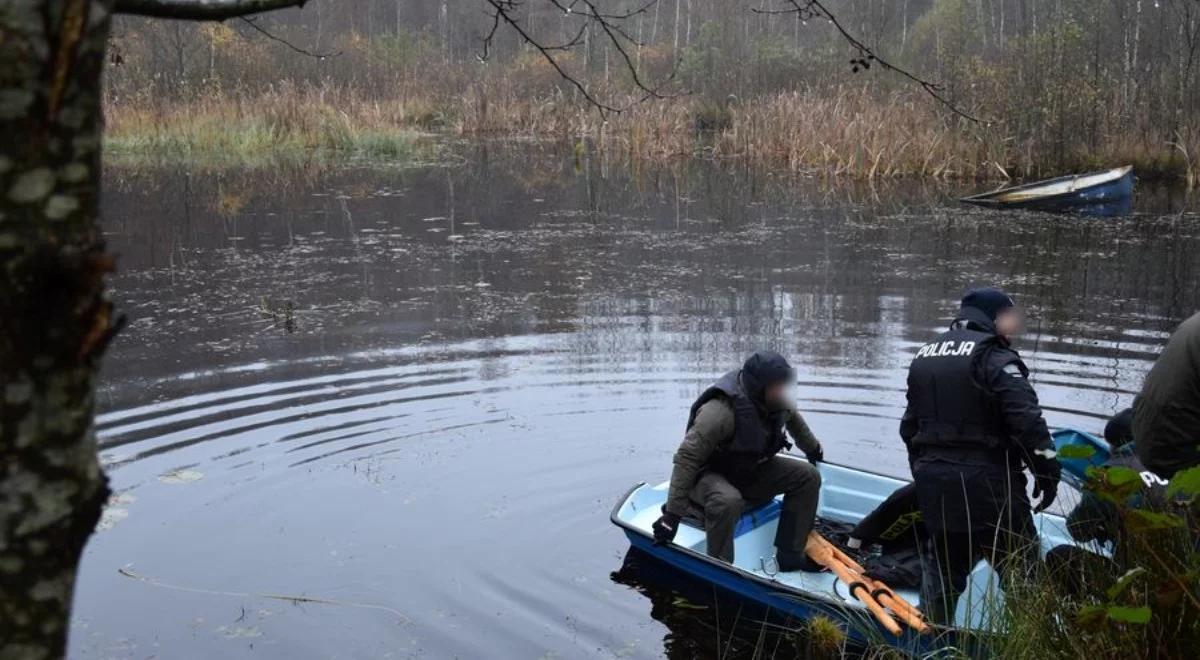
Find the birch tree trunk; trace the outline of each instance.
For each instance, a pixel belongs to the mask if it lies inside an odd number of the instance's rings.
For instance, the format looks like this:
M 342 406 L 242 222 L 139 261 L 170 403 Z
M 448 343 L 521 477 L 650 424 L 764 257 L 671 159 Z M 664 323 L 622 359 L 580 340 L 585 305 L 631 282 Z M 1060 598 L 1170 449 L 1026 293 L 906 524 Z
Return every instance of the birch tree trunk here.
M 0 205 L 0 358 L 0 659 L 60 658 L 64 653 L 77 563 L 109 492 L 98 460 L 93 423 L 94 394 L 98 360 L 117 327 L 103 282 L 112 265 L 97 225 L 100 178 L 101 115 L 100 86 L 112 0 L 0 0 Z
M 65 655 L 76 570 L 85 544 L 98 521 L 109 490 L 99 462 L 94 425 L 94 396 L 100 358 L 120 326 L 104 288 L 114 260 L 106 251 L 98 221 L 101 175 L 101 80 L 114 5 L 122 12 L 190 20 L 216 20 L 302 4 L 304 0 L 0 0 L 0 429 L 0 660 L 41 660 Z

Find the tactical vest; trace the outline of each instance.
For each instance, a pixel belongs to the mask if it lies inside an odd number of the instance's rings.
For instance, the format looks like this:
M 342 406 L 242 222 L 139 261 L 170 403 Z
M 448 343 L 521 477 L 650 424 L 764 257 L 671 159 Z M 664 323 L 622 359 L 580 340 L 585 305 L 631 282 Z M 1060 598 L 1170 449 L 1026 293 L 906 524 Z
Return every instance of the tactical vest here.
M 912 442 L 920 454 L 931 452 L 949 455 L 971 453 L 986 456 L 994 452 L 998 457 L 1008 445 L 1006 426 L 995 399 L 973 375 L 976 368 L 976 356 L 991 342 L 998 341 L 995 335 L 962 327 L 949 330 L 932 342 L 921 347 L 911 364 L 908 376 L 909 405 L 918 422 L 918 431 Z
M 735 370 L 726 374 L 703 392 L 691 407 L 687 427 L 689 431 L 693 425 L 699 410 L 706 402 L 721 396 L 730 402 L 734 410 L 735 422 L 733 437 L 731 441 L 720 448 L 708 462 L 707 468 L 724 475 L 735 485 L 746 482 L 751 476 L 753 469 L 764 459 L 774 455 L 788 445 L 784 431 L 788 411 L 778 411 L 760 415 L 758 408 L 746 394 L 741 383 L 740 370 Z

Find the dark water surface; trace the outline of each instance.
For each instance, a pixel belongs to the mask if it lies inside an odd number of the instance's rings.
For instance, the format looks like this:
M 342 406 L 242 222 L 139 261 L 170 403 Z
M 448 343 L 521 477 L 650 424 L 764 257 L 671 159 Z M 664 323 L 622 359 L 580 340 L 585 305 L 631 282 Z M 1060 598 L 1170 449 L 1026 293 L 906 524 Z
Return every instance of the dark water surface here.
M 612 503 L 632 482 L 665 480 L 690 401 L 708 382 L 756 348 L 773 347 L 790 357 L 801 373 L 800 405 L 831 459 L 903 475 L 907 465 L 895 429 L 902 409 L 904 373 L 913 351 L 943 326 L 965 286 L 986 283 L 1009 287 L 1031 311 L 1031 331 L 1020 342 L 1052 424 L 1101 429 L 1103 418 L 1128 404 L 1171 328 L 1200 306 L 1200 219 L 1167 195 L 1142 195 L 1134 218 L 1102 219 L 985 212 L 950 204 L 954 189 L 824 187 L 820 182 L 697 164 L 637 173 L 538 148 L 454 147 L 453 164 L 423 167 L 350 166 L 327 172 L 223 171 L 111 167 L 103 209 L 111 246 L 122 256 L 114 296 L 130 320 L 106 361 L 99 422 L 103 457 L 117 495 L 85 554 L 70 652 L 77 658 L 393 657 L 470 658 L 718 656 L 728 630 L 718 617 L 658 585 L 631 587 L 621 567 L 628 543 L 607 520 Z M 280 600 L 273 594 L 340 602 Z

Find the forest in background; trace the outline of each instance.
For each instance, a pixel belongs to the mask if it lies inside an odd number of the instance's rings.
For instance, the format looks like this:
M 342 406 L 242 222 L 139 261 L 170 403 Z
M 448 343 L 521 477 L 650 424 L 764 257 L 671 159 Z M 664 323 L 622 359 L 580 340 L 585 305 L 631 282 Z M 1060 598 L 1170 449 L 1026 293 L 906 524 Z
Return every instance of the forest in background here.
M 826 4 L 845 29 L 889 62 L 942 85 L 941 95 L 979 122 L 958 115 L 897 72 L 850 63 L 859 55 L 826 18 L 781 13 L 793 4 L 766 0 L 616 0 L 599 5 L 615 14 L 630 13 L 619 22 L 624 55 L 602 29 L 547 2 L 526 2 L 517 13 L 523 30 L 544 45 L 570 45 L 548 53 L 596 99 L 627 110 L 603 115 L 514 30 L 499 30 L 484 50 L 493 19 L 483 0 L 313 0 L 303 10 L 280 11 L 251 21 L 200 24 L 120 18 L 115 21 L 105 92 L 110 148 L 139 154 L 238 157 L 270 150 L 328 150 L 400 157 L 410 150 L 415 131 L 502 135 L 569 140 L 630 159 L 704 155 L 858 177 L 1004 178 L 1134 163 L 1142 176 L 1200 181 L 1200 0 L 832 0 Z M 644 95 L 632 72 L 667 98 L 638 101 Z

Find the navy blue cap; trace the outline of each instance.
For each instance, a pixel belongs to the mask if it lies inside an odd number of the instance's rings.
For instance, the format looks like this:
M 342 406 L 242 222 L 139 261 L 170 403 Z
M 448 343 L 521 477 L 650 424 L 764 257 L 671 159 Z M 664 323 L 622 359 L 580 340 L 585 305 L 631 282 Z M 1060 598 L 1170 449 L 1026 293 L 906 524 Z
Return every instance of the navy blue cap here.
M 984 313 L 993 322 L 1001 311 L 1015 306 L 1014 302 L 1010 296 L 998 288 L 988 287 L 970 289 L 962 299 L 961 304 L 962 309 L 971 308 L 976 309 Z

